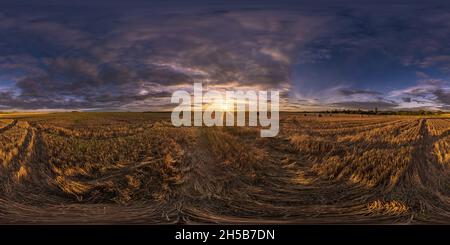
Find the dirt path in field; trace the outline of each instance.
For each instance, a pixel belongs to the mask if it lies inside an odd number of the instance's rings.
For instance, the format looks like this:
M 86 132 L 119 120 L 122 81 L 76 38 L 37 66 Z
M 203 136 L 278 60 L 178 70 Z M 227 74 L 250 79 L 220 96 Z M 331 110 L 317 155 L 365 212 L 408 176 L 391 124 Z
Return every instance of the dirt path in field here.
M 399 189 L 402 195 L 406 197 L 408 205 L 410 206 L 412 215 L 411 222 L 417 222 L 421 223 L 426 222 L 444 223 L 448 222 L 450 215 L 449 191 L 448 188 L 450 185 L 448 168 L 438 164 L 436 158 L 433 154 L 433 149 L 434 143 L 443 135 L 434 137 L 429 134 L 427 124 L 427 119 L 421 119 L 420 132 L 421 139 L 416 142 L 412 157 L 413 161 L 405 175 L 405 179 L 400 184 Z
M 17 124 L 17 120 L 13 120 L 11 123 L 1 128 L 0 129 L 0 134 L 3 133 L 8 130 L 15 126 Z
M 259 166 L 257 180 L 247 177 L 243 171 L 227 168 L 211 154 L 210 145 L 203 129 L 198 129 L 198 136 L 199 140 L 193 148 L 194 153 L 184 176 L 184 182 L 177 192 L 177 223 L 242 223 L 246 224 L 277 223 L 281 224 L 292 223 L 353 223 L 390 222 L 406 222 L 410 219 L 405 215 L 392 217 L 367 213 L 367 200 L 374 192 L 355 186 L 349 186 L 348 184 L 317 180 L 307 183 L 298 180 L 300 174 L 302 178 L 310 168 L 296 162 L 286 162 L 286 154 L 275 154 L 266 162 Z M 292 158 L 300 162 L 305 160 L 292 153 Z
M 272 155 L 269 161 L 263 163 L 265 171 L 259 173 L 263 179 L 263 183 L 250 183 L 237 172 L 220 170 L 223 166 L 209 154 L 208 148 L 210 144 L 200 131 L 200 143 L 195 147 L 196 151 L 202 157 L 197 157 L 187 180 L 184 193 L 196 193 L 189 187 L 193 185 L 206 187 L 210 195 L 216 197 L 205 200 L 201 198 L 185 199 L 180 208 L 180 219 L 185 223 L 208 222 L 227 223 L 379 223 L 445 223 L 449 218 L 449 200 L 448 196 L 449 176 L 448 169 L 437 164 L 433 154 L 433 146 L 437 138 L 430 136 L 427 126 L 427 119 L 421 119 L 418 123 L 420 138 L 414 145 L 412 153 L 412 160 L 396 187 L 389 191 L 382 186 L 370 189 L 344 182 L 327 181 L 319 179 L 308 179 L 309 167 L 306 160 L 296 154 L 291 154 L 275 149 L 276 154 Z M 399 199 L 404 201 L 409 209 L 405 212 L 389 215 L 385 213 L 370 212 L 367 205 L 377 199 Z M 219 192 L 216 185 L 224 179 L 228 178 L 234 185 L 223 185 Z M 222 178 L 211 180 L 204 176 L 221 176 Z M 246 193 L 239 197 L 234 191 Z M 199 198 L 205 193 L 200 193 Z
M 3 166 L 2 182 L 3 192 L 7 195 L 13 195 L 13 189 L 19 180 L 19 171 L 20 169 L 28 159 L 29 155 L 28 152 L 30 144 L 33 144 L 34 132 L 31 128 L 27 128 L 27 132 L 24 140 L 21 145 L 17 146 L 17 152 L 5 166 Z M 2 133 L 12 128 L 17 124 L 17 120 L 15 120 L 10 124 L 2 129 L 6 129 Z
M 98 224 L 109 223 L 136 223 L 140 224 L 173 223 L 175 219 L 172 213 L 174 213 L 173 208 L 169 207 L 164 203 L 140 203 L 132 205 L 119 205 L 112 203 L 80 203 L 66 197 L 60 195 L 51 182 L 53 178 L 49 165 L 42 163 L 42 154 L 45 154 L 46 150 L 43 146 L 39 131 L 32 127 L 28 127 L 25 140 L 19 148 L 19 153 L 16 157 L 12 159 L 7 173 L 2 173 L 2 187 L 0 193 L 0 223 L 29 224 L 58 224 L 62 223 L 79 224 L 93 223 Z M 105 177 L 104 181 L 147 165 L 152 162 L 140 162 L 125 171 L 113 172 L 111 177 Z M 20 180 L 17 176 L 18 170 L 25 164 L 27 168 L 27 175 Z M 18 121 L 14 121 L 14 126 L 17 122 Z
M 159 195 L 160 199 L 139 201 L 120 204 L 109 201 L 90 201 L 78 200 L 61 192 L 54 181 L 56 177 L 52 170 L 42 136 L 43 132 L 36 128 L 28 127 L 26 137 L 4 178 L 0 201 L 0 223 L 69 223 L 73 224 L 94 223 L 182 224 L 215 223 L 250 224 L 272 224 L 363 223 L 447 223 L 450 219 L 450 177 L 449 168 L 438 163 L 433 153 L 434 145 L 440 138 L 448 136 L 449 130 L 438 136 L 432 136 L 428 131 L 427 123 L 430 119 L 419 119 L 411 123 L 402 123 L 399 132 L 418 128 L 419 139 L 413 143 L 410 161 L 396 184 L 391 189 L 382 184 L 371 188 L 351 182 L 344 178 L 339 180 L 323 178 L 312 170 L 311 157 L 294 150 L 285 135 L 256 143 L 252 138 L 236 138 L 239 147 L 243 147 L 242 155 L 251 155 L 233 162 L 224 162 L 212 149 L 224 136 L 234 138 L 233 134 L 227 131 L 217 131 L 206 128 L 195 128 L 194 139 L 190 144 L 183 144 L 183 158 L 167 163 L 161 158 L 146 160 L 108 171 L 89 179 L 67 178 L 81 184 L 95 186 L 120 179 L 139 171 L 155 171 L 149 177 L 163 180 L 167 185 Z M 402 213 L 371 212 L 367 205 L 378 200 L 402 200 L 409 209 Z M 27 167 L 27 178 L 17 178 L 20 167 Z M 267 154 L 256 161 L 250 161 L 256 153 Z M 165 168 L 165 164 L 171 165 L 168 170 L 152 169 L 158 166 Z M 18 123 L 15 119 L 11 124 L 5 127 L 12 128 Z M 161 186 L 151 186 L 156 189 Z

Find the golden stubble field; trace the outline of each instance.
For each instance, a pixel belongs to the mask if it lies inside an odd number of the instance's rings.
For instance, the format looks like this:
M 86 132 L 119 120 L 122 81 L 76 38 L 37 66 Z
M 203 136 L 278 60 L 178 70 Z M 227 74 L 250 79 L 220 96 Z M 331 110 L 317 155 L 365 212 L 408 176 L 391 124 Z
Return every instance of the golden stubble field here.
M 450 223 L 450 117 L 439 117 L 334 115 L 294 114 L 282 113 L 280 133 L 276 138 L 259 138 L 259 128 L 241 127 L 194 127 L 174 128 L 170 122 L 170 113 L 75 113 L 42 114 L 4 114 L 0 119 L 0 223 L 127 223 L 148 224 L 195 223 L 379 223 Z

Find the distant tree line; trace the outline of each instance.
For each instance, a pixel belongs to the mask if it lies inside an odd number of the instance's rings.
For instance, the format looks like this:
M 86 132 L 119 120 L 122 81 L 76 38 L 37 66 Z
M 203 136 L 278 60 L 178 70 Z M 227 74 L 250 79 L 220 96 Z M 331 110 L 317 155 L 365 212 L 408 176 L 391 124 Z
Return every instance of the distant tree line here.
M 372 115 L 440 115 L 446 113 L 442 111 L 417 110 L 405 111 L 399 110 L 401 111 L 379 111 L 377 107 L 373 110 L 360 110 L 362 109 L 354 110 L 346 109 L 340 110 L 334 109 L 336 110 L 330 110 L 321 112 L 319 113 L 338 114 L 351 114 Z

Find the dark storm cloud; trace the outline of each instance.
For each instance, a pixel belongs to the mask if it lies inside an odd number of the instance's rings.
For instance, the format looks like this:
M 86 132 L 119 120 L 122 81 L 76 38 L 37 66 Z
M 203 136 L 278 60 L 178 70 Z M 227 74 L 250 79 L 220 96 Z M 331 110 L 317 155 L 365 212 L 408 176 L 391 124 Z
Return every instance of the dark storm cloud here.
M 62 109 L 79 108 L 148 110 L 152 107 L 166 107 L 172 91 L 189 86 L 195 81 L 201 81 L 212 87 L 270 89 L 279 89 L 287 106 L 318 108 L 324 106 L 373 107 L 377 102 L 380 108 L 392 108 L 409 106 L 416 101 L 424 101 L 431 107 L 441 108 L 448 107 L 449 83 L 427 84 L 415 84 L 417 78 L 446 80 L 450 71 L 450 46 L 450 15 L 445 6 L 437 8 L 433 5 L 365 5 L 357 3 L 325 4 L 263 1 L 258 4 L 244 1 L 215 3 L 195 2 L 98 1 L 94 2 L 79 1 L 75 2 L 41 1 L 28 4 L 11 1 L 0 10 L 0 91 L 0 107 L 15 109 L 53 108 Z
M 450 14 L 448 5 L 441 5 L 425 4 L 421 5 L 409 4 L 375 5 L 368 4 L 357 7 L 349 6 L 338 9 L 336 13 L 337 17 L 329 26 L 330 31 L 307 45 L 307 49 L 301 52 L 308 54 L 313 54 L 312 62 L 302 62 L 294 79 L 294 85 L 303 98 L 318 97 L 330 103 L 343 101 L 342 96 L 351 96 L 345 102 L 359 101 L 363 102 L 373 100 L 375 96 L 396 101 L 400 108 L 411 108 L 415 106 L 414 100 L 404 101 L 402 95 L 392 96 L 392 91 L 415 87 L 420 87 L 420 81 L 425 78 L 432 79 L 450 80 L 448 52 L 450 54 Z M 430 108 L 442 108 L 446 103 L 434 96 L 428 100 Z M 336 87 L 350 87 L 354 89 L 335 93 L 329 93 Z M 357 93 L 357 89 L 362 91 L 376 89 L 378 95 L 367 93 Z M 444 91 L 448 91 L 448 84 L 440 83 L 437 87 Z M 357 101 L 354 96 L 360 97 Z
M 356 89 L 339 89 L 338 92 L 343 95 L 346 96 L 357 95 L 361 94 L 362 95 L 381 95 L 382 93 L 375 91 L 368 90 Z
M 400 90 L 394 91 L 392 92 L 393 96 L 398 96 L 403 98 L 403 102 L 409 103 L 413 102 L 416 104 L 421 105 L 426 104 L 429 108 L 433 108 L 443 110 L 447 110 L 450 106 L 450 83 L 445 80 L 432 80 L 423 80 L 417 85 Z
M 178 14 L 167 20 L 160 20 L 157 28 L 149 26 L 148 19 L 143 17 L 127 18 L 117 28 L 117 37 L 112 37 L 107 43 L 108 51 L 99 51 L 104 58 L 117 61 L 125 56 L 129 58 L 135 55 L 141 60 L 144 53 L 152 58 L 144 62 L 153 65 L 173 69 L 184 73 L 190 77 L 205 80 L 212 84 L 219 84 L 236 82 L 243 85 L 270 87 L 278 87 L 284 83 L 290 82 L 290 75 L 292 71 L 292 63 L 296 52 L 307 40 L 312 38 L 316 35 L 312 30 L 319 27 L 323 22 L 321 18 L 311 17 L 305 17 L 298 13 L 290 11 L 245 11 L 237 10 L 211 14 Z
M 408 103 L 412 101 L 410 97 L 403 97 L 402 99 L 403 101 Z
M 436 100 L 446 106 L 450 106 L 450 90 L 446 91 L 445 91 L 442 89 L 438 89 L 434 91 L 433 92 L 436 97 Z
M 211 85 L 236 84 L 258 88 L 282 88 L 287 86 L 290 81 L 291 67 L 295 53 L 306 41 L 314 36 L 314 28 L 318 28 L 323 22 L 320 18 L 306 16 L 287 10 L 276 11 L 268 10 L 242 10 L 224 11 L 202 10 L 184 11 L 176 9 L 166 12 L 155 12 L 148 8 L 143 10 L 131 8 L 126 12 L 107 16 L 114 24 L 107 27 L 101 35 L 89 31 L 88 23 L 104 22 L 89 13 L 83 13 L 84 20 L 71 17 L 53 17 L 54 12 L 31 13 L 25 17 L 17 14 L 1 15 L 0 22 L 1 31 L 7 33 L 16 33 L 7 37 L 4 52 L 15 46 L 14 55 L 29 55 L 35 64 L 24 67 L 21 61 L 17 60 L 15 64 L 3 65 L 3 72 L 18 73 L 10 77 L 17 82 L 14 89 L 20 92 L 20 96 L 6 96 L 2 105 L 27 109 L 29 100 L 38 100 L 48 108 L 65 108 L 71 105 L 92 107 L 124 105 L 137 100 L 146 99 L 156 93 L 147 90 L 148 84 L 161 84 L 166 95 L 178 85 L 191 84 L 195 81 L 202 81 Z M 59 99 L 59 97 L 69 97 L 74 99 Z M 143 93 L 147 96 L 137 96 Z
M 332 103 L 330 106 L 334 107 L 343 108 L 357 109 L 368 110 L 374 110 L 375 108 L 383 110 L 390 110 L 397 109 L 398 105 L 397 103 L 384 101 L 363 101 L 365 102 L 359 101 L 345 101 L 347 102 L 342 102 Z

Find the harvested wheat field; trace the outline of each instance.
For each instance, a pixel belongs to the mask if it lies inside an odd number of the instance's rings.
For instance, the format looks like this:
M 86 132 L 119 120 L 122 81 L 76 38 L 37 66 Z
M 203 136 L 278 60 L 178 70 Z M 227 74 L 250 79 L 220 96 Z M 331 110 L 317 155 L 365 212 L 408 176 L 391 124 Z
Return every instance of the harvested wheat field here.
M 258 128 L 246 127 L 172 127 L 169 113 L 54 113 L 32 115 L 22 114 L 4 114 L 0 120 L 1 181 L 0 186 L 0 223 L 20 223 L 71 224 L 88 223 L 181 224 L 211 223 L 256 224 L 350 223 L 450 223 L 450 117 L 331 115 L 284 113 L 281 117 L 279 136 L 272 138 L 260 138 Z

